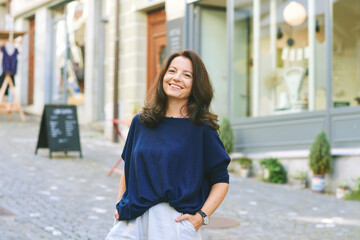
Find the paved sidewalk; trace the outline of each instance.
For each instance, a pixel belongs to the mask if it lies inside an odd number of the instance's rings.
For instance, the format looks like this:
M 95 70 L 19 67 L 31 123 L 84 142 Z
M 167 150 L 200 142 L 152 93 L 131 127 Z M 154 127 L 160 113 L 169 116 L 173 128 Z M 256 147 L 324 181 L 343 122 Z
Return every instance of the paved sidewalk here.
M 121 145 L 105 141 L 103 134 L 92 126 L 81 126 L 80 130 L 83 159 L 78 158 L 78 152 L 70 153 L 67 158 L 61 153 L 54 153 L 53 159 L 48 159 L 48 150 L 40 149 L 38 155 L 34 155 L 40 123 L 40 117 L 27 116 L 27 122 L 23 123 L 15 116 L 13 120 L 8 120 L 6 115 L 0 115 L 0 240 L 76 239 L 93 240 L 104 239 L 113 222 L 113 215 L 118 183 L 120 175 L 115 172 L 111 177 L 107 177 L 108 172 L 118 159 L 121 153 Z M 236 227 L 224 229 L 201 229 L 203 240 L 229 240 L 233 239 L 260 240 L 314 240 L 331 239 L 354 240 L 360 239 L 360 202 L 338 200 L 333 196 L 313 193 L 309 190 L 297 190 L 285 185 L 266 184 L 253 179 L 242 179 L 238 176 L 231 175 L 230 190 L 224 202 L 214 215 L 235 219 L 241 223 Z M 12 215 L 5 215 L 11 211 Z

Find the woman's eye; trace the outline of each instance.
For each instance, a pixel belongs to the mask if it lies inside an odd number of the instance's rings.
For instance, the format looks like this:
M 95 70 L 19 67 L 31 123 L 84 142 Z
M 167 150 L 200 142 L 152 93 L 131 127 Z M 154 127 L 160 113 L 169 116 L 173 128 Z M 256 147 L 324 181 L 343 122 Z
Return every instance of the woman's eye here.
M 187 74 L 184 75 L 188 78 L 191 78 L 191 75 Z
M 176 70 L 170 69 L 169 68 L 168 72 L 174 73 L 175 71 Z

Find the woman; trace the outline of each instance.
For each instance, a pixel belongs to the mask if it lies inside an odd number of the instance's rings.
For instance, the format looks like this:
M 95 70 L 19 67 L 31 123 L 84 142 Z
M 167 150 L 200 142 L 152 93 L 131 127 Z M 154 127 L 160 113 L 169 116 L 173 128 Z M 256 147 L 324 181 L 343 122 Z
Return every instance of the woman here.
M 201 239 L 199 228 L 203 225 L 208 225 L 210 217 L 223 200 L 228 190 L 229 177 L 227 169 L 230 159 L 226 152 L 217 132 L 219 127 L 217 123 L 217 116 L 209 111 L 210 104 L 213 96 L 213 90 L 205 67 L 199 56 L 191 50 L 172 53 L 166 60 L 150 93 L 151 97 L 140 114 L 135 116 L 131 124 L 122 155 L 125 165 L 123 174 L 120 181 L 115 216 L 118 221 L 108 234 L 106 240 L 125 239 L 169 239 L 173 240 L 182 239 Z

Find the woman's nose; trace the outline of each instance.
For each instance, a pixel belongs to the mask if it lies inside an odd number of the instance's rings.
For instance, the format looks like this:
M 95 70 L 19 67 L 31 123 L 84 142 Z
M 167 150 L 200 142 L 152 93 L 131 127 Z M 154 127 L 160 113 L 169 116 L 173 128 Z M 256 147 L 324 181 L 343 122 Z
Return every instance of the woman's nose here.
M 175 74 L 173 78 L 175 81 L 180 81 L 180 74 Z

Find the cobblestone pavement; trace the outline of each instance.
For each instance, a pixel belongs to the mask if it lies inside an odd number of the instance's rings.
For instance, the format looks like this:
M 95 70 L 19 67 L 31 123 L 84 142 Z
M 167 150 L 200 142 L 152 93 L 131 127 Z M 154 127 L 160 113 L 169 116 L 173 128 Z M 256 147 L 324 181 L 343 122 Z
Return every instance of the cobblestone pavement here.
M 34 155 L 39 129 L 39 117 L 27 116 L 27 120 L 24 124 L 15 117 L 10 121 L 6 115 L 0 115 L 0 240 L 75 239 L 93 240 L 104 239 L 112 224 L 119 174 L 115 173 L 110 177 L 106 177 L 108 172 L 118 159 L 121 153 L 121 146 L 104 140 L 104 136 L 94 125 L 81 126 L 80 130 L 83 159 L 78 158 L 78 152 L 71 152 L 66 158 L 63 153 L 53 153 L 53 159 L 48 159 L 48 150 L 40 148 L 38 155 Z M 316 240 L 329 239 L 356 240 L 360 239 L 360 202 L 338 200 L 333 196 L 313 193 L 309 190 L 296 190 L 287 185 L 277 185 L 262 183 L 255 179 L 242 179 L 235 175 L 231 175 L 230 190 L 224 202 L 214 215 L 235 219 L 241 223 L 237 227 L 221 229 L 201 229 L 202 239 L 225 240 L 237 239 L 256 240 Z

